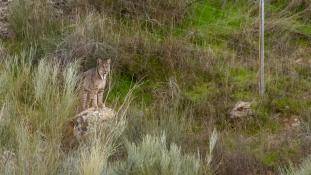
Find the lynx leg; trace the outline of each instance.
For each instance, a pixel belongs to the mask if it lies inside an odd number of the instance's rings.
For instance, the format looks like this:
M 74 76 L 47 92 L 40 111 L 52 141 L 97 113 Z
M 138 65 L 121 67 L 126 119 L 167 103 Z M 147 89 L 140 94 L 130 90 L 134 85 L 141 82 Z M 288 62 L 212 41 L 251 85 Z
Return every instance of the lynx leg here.
M 90 97 L 91 95 L 91 107 L 93 107 L 97 109 L 98 108 L 97 99 L 97 92 L 91 92 Z
M 89 95 L 87 91 L 83 91 L 81 95 L 82 109 L 82 110 L 86 110 L 84 109 L 88 108 L 89 98 L 88 100 L 89 96 Z
M 102 90 L 100 90 L 97 95 L 97 101 L 98 107 L 103 108 L 104 106 L 103 99 L 103 95 L 104 91 Z

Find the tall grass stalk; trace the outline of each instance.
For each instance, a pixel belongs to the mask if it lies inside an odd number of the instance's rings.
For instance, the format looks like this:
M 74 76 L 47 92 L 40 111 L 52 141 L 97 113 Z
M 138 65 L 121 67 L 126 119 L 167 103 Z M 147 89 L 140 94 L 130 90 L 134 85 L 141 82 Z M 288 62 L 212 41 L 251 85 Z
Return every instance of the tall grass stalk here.
M 308 157 L 308 158 L 303 161 L 302 165 L 298 168 L 296 168 L 292 166 L 290 168 L 286 169 L 281 169 L 281 174 L 284 175 L 309 175 L 311 172 L 311 156 Z
M 31 43 L 42 39 L 46 39 L 47 37 L 55 34 L 62 29 L 62 20 L 64 19 L 58 18 L 57 20 L 57 15 L 55 10 L 51 4 L 46 0 L 19 0 L 13 1 L 10 5 L 10 11 L 9 20 L 10 26 L 18 38 L 26 41 Z

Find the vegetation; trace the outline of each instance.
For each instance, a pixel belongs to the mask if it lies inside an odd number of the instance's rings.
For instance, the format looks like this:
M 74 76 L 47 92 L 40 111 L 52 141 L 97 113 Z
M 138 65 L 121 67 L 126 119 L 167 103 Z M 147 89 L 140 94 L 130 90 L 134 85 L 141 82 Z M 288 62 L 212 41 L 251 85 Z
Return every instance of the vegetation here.
M 310 158 L 307 159 L 303 162 L 301 167 L 299 169 L 295 168 L 292 167 L 286 170 L 284 170 L 282 171 L 284 175 L 305 175 L 310 173 L 311 169 L 310 164 L 311 164 L 310 162 Z
M 269 1 L 266 5 L 266 72 L 267 88 L 265 97 L 258 96 L 258 38 L 259 32 L 258 1 L 254 0 L 243 1 L 211 0 L 74 0 L 70 1 L 24 0 L 15 0 L 10 3 L 9 19 L 10 29 L 15 33 L 14 37 L 2 40 L 0 53 L 0 155 L 13 155 L 16 159 L 16 165 L 4 166 L 0 161 L 0 174 L 145 174 L 234 174 L 310 174 L 308 156 L 311 152 L 310 130 L 311 126 L 311 59 L 311 31 L 310 0 L 296 0 Z M 97 58 L 113 58 L 113 67 L 106 95 L 106 105 L 119 111 L 114 125 L 96 135 L 90 143 L 81 145 L 68 153 L 64 153 L 61 148 L 64 127 L 76 113 L 79 101 L 77 97 L 79 73 L 94 66 Z M 229 112 L 238 101 L 251 101 L 254 115 L 236 120 L 230 119 Z

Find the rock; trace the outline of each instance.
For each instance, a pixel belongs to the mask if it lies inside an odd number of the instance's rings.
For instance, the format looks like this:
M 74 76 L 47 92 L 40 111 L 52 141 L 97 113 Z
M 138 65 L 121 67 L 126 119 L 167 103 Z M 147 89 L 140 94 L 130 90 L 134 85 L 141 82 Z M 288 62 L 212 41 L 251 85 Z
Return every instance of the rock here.
M 249 102 L 239 101 L 230 112 L 230 117 L 231 119 L 240 118 L 244 118 L 248 116 L 250 116 L 254 114 L 254 112 L 251 108 L 251 103 Z
M 296 60 L 295 59 L 295 63 L 298 65 L 303 66 L 307 66 L 311 67 L 311 59 L 308 59 L 300 58 Z
M 93 108 L 88 108 L 90 109 L 85 110 L 78 114 L 70 121 L 66 127 L 65 133 L 62 142 L 62 147 L 65 151 L 67 150 L 75 147 L 82 141 L 88 140 L 96 131 L 100 130 L 104 127 L 108 127 L 110 122 L 112 122 L 113 118 L 116 116 L 116 112 L 112 109 L 107 107 L 103 107 L 103 108 L 97 110 Z
M 287 129 L 299 128 L 301 124 L 300 118 L 302 117 L 296 115 L 292 115 L 292 116 L 282 118 L 281 121 L 281 122 L 285 127 Z

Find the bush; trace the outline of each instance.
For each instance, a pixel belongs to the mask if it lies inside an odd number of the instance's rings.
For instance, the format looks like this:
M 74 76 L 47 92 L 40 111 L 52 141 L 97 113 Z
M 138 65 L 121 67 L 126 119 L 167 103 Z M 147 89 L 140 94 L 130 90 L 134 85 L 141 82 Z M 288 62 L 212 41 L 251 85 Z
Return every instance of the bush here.
M 183 18 L 187 10 L 188 0 L 162 0 L 158 1 L 150 0 L 88 0 L 86 4 L 100 11 L 108 11 L 105 13 L 111 13 L 117 16 L 122 17 L 130 17 L 135 19 L 139 19 L 149 23 L 158 25 L 164 23 L 169 23 L 179 21 Z M 81 4 L 83 4 L 81 0 L 75 0 Z
M 182 155 L 181 148 L 174 144 L 168 145 L 167 146 L 165 134 L 160 137 L 155 137 L 148 135 L 146 135 L 140 144 L 128 143 L 126 144 L 127 154 L 128 155 L 126 161 L 119 164 L 119 168 L 114 169 L 113 174 L 122 174 L 145 175 L 161 174 L 166 175 L 188 175 L 203 174 L 201 170 L 202 170 L 202 163 L 200 159 L 193 155 Z
M 119 43 L 119 56 L 117 62 L 117 69 L 122 72 L 126 72 L 130 76 L 134 76 L 135 79 L 147 78 L 153 80 L 162 80 L 168 81 L 169 78 L 176 77 L 178 83 L 182 83 L 182 86 L 186 85 L 185 82 L 189 84 L 203 77 L 208 72 L 215 60 L 215 56 L 213 50 L 209 49 L 202 49 L 188 43 L 184 40 L 171 37 L 161 40 L 157 40 L 144 33 L 127 33 L 122 42 Z
M 39 40 L 43 40 L 48 38 L 49 36 L 57 34 L 62 28 L 62 18 L 57 18 L 55 10 L 50 3 L 46 0 L 17 0 L 12 2 L 10 5 L 10 9 L 9 20 L 10 27 L 16 35 L 17 39 L 24 40 L 30 42 L 35 42 Z
M 24 122 L 28 123 L 33 131 L 39 130 L 43 132 L 52 131 L 50 136 L 58 136 L 54 134 L 61 130 L 64 121 L 65 121 L 74 114 L 77 103 L 76 93 L 77 95 L 76 87 L 78 79 L 76 69 L 77 64 L 70 64 L 62 70 L 58 62 L 50 62 L 45 59 L 42 59 L 37 66 L 33 64 L 33 56 L 36 51 L 32 50 L 28 52 L 30 53 L 24 52 L 20 55 L 4 59 L 0 79 L 2 80 L 0 94 L 1 94 L 0 105 L 4 107 L 5 114 L 2 117 L 14 123 Z
M 228 153 L 224 155 L 224 160 L 223 164 L 220 165 L 219 170 L 219 174 L 230 175 L 241 175 L 256 174 L 260 175 L 261 174 L 269 174 L 268 167 L 264 165 L 251 154 L 246 152 L 238 151 L 233 153 L 228 154 Z
M 80 60 L 82 64 L 84 69 L 94 65 L 96 63 L 96 59 L 115 58 L 117 55 L 117 47 L 118 33 L 117 28 L 114 20 L 103 15 L 99 15 L 94 13 L 89 13 L 88 15 L 83 17 L 79 16 L 76 17 L 76 23 L 73 27 L 73 31 L 67 34 L 62 40 L 56 47 L 55 51 L 49 56 L 55 58 L 59 61 L 66 64 L 72 62 L 76 60 Z

